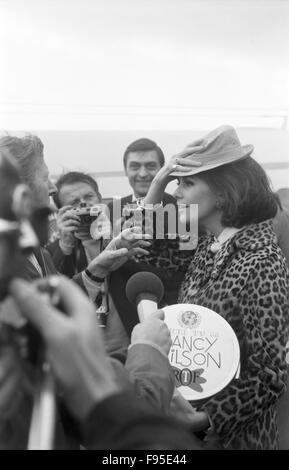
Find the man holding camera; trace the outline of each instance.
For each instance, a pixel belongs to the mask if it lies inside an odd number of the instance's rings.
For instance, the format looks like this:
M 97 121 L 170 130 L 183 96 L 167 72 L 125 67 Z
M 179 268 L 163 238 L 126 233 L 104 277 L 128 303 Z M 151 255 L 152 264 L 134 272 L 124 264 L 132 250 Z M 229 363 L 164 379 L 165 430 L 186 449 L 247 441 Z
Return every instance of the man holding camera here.
M 87 268 L 88 263 L 100 253 L 101 249 L 101 230 L 105 223 L 108 230 L 108 237 L 110 238 L 109 222 L 103 210 L 104 206 L 101 203 L 101 196 L 96 181 L 89 175 L 79 172 L 69 172 L 60 177 L 56 184 L 57 190 L 53 197 L 55 204 L 58 209 L 57 220 L 57 226 L 59 234 L 59 239 L 48 245 L 47 248 L 51 254 L 55 265 L 60 273 L 71 277 L 83 270 Z M 95 205 L 99 205 L 101 211 L 97 218 L 97 224 L 95 228 L 93 239 L 90 233 L 90 228 L 92 223 L 96 218 L 80 215 L 82 207 L 82 212 Z
M 46 247 L 51 254 L 54 264 L 59 272 L 78 281 L 81 272 L 88 294 L 95 304 L 99 322 L 103 327 L 107 352 L 124 362 L 129 344 L 129 339 L 109 294 L 109 288 L 107 278 L 110 272 L 118 267 L 118 258 L 114 261 L 106 259 L 101 260 L 105 255 L 103 251 L 104 245 L 108 243 L 111 235 L 110 223 L 105 213 L 105 207 L 101 202 L 101 196 L 96 181 L 89 175 L 79 172 L 69 172 L 60 177 L 56 184 L 58 190 L 54 196 L 54 201 L 59 211 L 57 217 L 57 224 L 60 238 Z M 83 217 L 81 213 L 87 209 L 98 206 L 100 210 L 99 216 L 93 218 L 88 215 Z M 144 254 L 148 252 L 139 246 L 137 252 Z M 145 247 L 147 242 L 138 241 Z

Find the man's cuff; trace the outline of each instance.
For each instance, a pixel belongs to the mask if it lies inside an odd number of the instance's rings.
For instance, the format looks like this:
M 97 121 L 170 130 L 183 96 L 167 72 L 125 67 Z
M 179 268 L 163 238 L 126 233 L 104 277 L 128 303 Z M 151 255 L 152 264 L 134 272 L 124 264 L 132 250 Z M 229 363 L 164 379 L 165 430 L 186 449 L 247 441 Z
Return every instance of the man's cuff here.
M 82 276 L 82 280 L 85 288 L 91 300 L 95 301 L 96 298 L 99 291 L 103 290 L 103 282 L 98 282 L 94 281 L 87 276 L 84 270 L 81 274 Z
M 86 268 L 85 271 L 86 276 L 91 279 L 91 280 L 96 282 L 99 283 L 103 283 L 105 281 L 105 277 L 99 277 L 94 275 L 90 272 L 88 268 Z
M 209 423 L 209 425 L 207 429 L 205 430 L 206 432 L 210 431 L 210 432 L 215 430 L 214 424 L 212 419 L 206 407 L 206 405 L 199 407 L 197 407 L 197 411 L 201 411 L 206 413 Z

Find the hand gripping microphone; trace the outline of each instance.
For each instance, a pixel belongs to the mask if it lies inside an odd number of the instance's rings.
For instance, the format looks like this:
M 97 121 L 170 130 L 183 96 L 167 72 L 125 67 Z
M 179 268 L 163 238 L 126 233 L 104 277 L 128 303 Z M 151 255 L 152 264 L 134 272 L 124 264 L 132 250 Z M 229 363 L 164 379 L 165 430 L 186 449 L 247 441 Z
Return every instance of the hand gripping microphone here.
M 131 277 L 128 281 L 126 287 L 126 293 L 127 297 L 131 303 L 136 304 L 139 318 L 140 322 L 144 321 L 145 319 L 158 309 L 158 302 L 163 298 L 164 292 L 164 287 L 162 282 L 159 277 L 152 273 L 148 272 L 138 272 Z

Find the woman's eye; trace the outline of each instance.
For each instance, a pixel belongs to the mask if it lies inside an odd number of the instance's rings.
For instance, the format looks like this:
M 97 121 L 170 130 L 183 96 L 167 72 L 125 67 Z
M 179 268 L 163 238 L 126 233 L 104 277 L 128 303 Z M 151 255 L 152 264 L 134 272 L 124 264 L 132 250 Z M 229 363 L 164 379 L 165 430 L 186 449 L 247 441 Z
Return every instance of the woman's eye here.
M 190 180 L 184 180 L 183 183 L 184 186 L 193 186 L 194 185 L 194 181 Z

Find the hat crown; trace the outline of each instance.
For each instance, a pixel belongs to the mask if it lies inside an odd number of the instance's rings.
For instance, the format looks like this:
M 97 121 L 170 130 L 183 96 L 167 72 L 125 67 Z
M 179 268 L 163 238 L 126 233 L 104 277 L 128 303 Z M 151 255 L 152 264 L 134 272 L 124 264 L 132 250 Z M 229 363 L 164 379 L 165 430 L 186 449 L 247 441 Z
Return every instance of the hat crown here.
M 219 166 L 228 164 L 250 156 L 254 149 L 252 144 L 242 146 L 235 129 L 229 125 L 223 125 L 207 134 L 201 139 L 187 146 L 186 151 L 192 149 L 192 152 L 184 158 L 195 160 L 197 162 L 202 162 L 202 166 L 192 167 L 191 171 L 186 172 L 185 176 L 188 176 L 196 174 L 219 167 Z M 184 171 L 175 171 L 170 175 L 180 177 L 184 177 Z
M 204 150 L 207 155 L 213 154 L 217 154 L 223 151 L 228 151 L 232 149 L 240 148 L 241 146 L 240 141 L 237 134 L 235 130 L 232 126 L 227 125 L 223 125 L 204 136 L 203 140 L 201 143 L 202 149 L 200 153 L 204 153 Z

